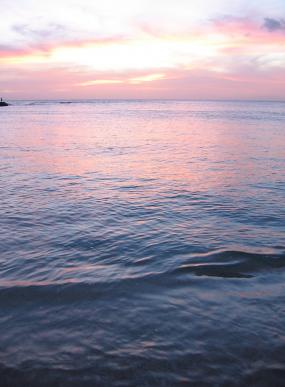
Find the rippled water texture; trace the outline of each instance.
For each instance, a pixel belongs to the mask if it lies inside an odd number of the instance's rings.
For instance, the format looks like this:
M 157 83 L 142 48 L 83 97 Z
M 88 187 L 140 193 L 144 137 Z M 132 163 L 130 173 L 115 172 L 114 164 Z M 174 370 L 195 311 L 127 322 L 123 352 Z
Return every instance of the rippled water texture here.
M 0 269 L 0 386 L 172 386 L 285 386 L 285 309 L 284 305 L 285 253 L 285 103 L 250 102 L 124 101 L 82 101 L 72 103 L 19 101 L 0 111 L 1 159 L 0 198 L 1 202 Z

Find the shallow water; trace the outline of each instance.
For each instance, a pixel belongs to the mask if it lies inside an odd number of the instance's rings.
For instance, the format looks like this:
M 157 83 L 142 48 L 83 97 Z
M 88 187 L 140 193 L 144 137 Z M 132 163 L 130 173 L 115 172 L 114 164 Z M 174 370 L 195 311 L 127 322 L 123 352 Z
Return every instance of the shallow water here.
M 285 309 L 284 305 L 285 251 L 285 102 L 103 101 L 71 101 L 65 104 L 58 101 L 14 101 L 12 106 L 0 109 L 0 198 L 1 202 L 0 223 L 0 386 L 283 386 L 285 378 Z

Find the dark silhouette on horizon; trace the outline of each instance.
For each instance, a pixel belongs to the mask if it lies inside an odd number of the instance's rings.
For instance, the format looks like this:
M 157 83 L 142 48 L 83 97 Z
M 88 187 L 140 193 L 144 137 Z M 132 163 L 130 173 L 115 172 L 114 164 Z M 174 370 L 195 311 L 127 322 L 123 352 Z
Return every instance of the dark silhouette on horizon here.
M 3 101 L 2 97 L 0 101 L 0 106 L 8 106 L 9 104 L 7 102 Z

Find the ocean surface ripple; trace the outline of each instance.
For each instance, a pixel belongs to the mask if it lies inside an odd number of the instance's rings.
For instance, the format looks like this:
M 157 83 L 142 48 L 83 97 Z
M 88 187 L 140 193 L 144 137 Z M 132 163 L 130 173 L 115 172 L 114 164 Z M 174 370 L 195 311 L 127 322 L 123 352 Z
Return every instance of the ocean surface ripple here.
M 0 217 L 0 386 L 71 386 L 237 386 L 283 387 L 285 378 L 285 289 L 285 102 L 144 101 L 14 101 L 11 106 L 0 110 L 0 198 L 1 202 Z

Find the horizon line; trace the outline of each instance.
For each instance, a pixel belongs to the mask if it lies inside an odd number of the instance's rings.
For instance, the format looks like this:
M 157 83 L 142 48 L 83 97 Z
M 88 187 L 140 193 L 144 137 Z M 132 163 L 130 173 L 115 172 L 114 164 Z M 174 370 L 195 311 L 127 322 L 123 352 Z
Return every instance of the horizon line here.
M 279 102 L 284 103 L 285 99 L 245 99 L 237 98 L 239 99 L 229 98 L 225 99 L 221 98 L 200 98 L 196 99 L 192 98 L 71 98 L 73 99 L 65 98 L 49 98 L 45 99 L 39 98 L 20 98 L 22 99 L 14 98 L 4 100 L 11 101 L 64 101 L 68 102 L 77 101 L 178 101 L 201 102 Z

